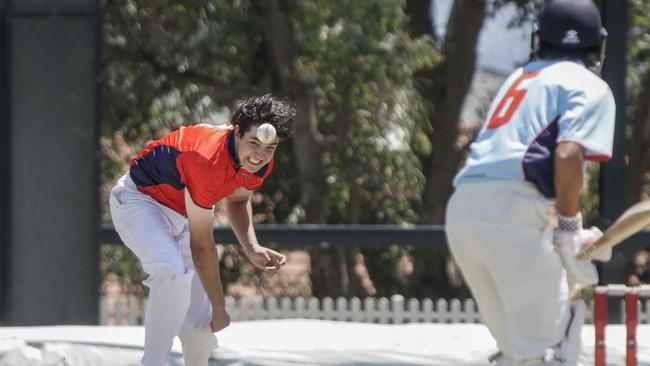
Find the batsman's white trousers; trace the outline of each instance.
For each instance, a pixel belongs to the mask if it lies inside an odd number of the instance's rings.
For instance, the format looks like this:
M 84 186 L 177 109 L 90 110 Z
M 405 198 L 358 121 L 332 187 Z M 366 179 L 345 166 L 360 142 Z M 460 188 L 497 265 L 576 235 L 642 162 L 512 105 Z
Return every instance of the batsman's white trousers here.
M 449 246 L 476 300 L 482 318 L 497 343 L 497 347 L 517 365 L 543 358 L 547 349 L 556 348 L 564 338 L 570 316 L 567 283 L 561 261 L 552 244 L 552 228 L 549 222 L 548 203 L 530 183 L 501 181 L 488 181 L 477 183 L 464 183 L 457 187 L 448 204 L 446 215 L 446 229 Z
M 148 276 L 144 283 L 150 290 L 145 312 L 145 351 L 141 363 L 146 366 L 160 366 L 166 363 L 175 336 L 179 336 L 186 366 L 207 366 L 210 354 L 218 346 L 217 339 L 210 329 L 211 313 L 211 305 L 199 279 L 195 274 L 189 243 L 189 230 L 186 218 L 138 191 L 128 173 L 119 179 L 110 194 L 110 210 L 114 226 L 123 241 L 139 259 Z

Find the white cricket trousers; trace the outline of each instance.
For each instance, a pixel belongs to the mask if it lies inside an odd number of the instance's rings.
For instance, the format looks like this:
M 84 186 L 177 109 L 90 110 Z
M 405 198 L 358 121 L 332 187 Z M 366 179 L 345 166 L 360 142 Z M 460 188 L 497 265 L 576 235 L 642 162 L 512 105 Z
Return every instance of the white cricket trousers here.
M 496 341 L 498 349 L 520 366 L 543 358 L 547 349 L 553 349 L 564 339 L 570 316 L 567 283 L 561 261 L 552 244 L 552 228 L 550 224 L 547 202 L 531 184 L 523 182 L 489 181 L 461 184 L 450 198 L 446 213 L 446 229 L 449 246 L 478 305 L 481 317 Z
M 150 289 L 145 312 L 145 344 L 144 355 L 141 361 L 144 366 L 160 366 L 166 363 L 175 335 L 180 338 L 184 358 L 186 366 L 206 366 L 211 353 L 218 345 L 216 336 L 211 332 L 210 325 L 212 309 L 208 298 L 198 277 L 195 273 L 189 245 L 189 232 L 187 218 L 160 204 L 149 196 L 139 192 L 128 174 L 121 177 L 111 191 L 109 202 L 114 227 L 127 247 L 138 257 L 148 277 L 143 283 Z

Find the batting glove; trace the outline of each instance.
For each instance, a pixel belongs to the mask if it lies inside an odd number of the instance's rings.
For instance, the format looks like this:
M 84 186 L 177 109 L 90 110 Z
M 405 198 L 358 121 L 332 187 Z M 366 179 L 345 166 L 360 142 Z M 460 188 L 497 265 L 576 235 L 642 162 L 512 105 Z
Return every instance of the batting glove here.
M 577 260 L 576 255 L 580 250 L 593 244 L 603 234 L 597 228 L 585 229 L 582 228 L 582 216 L 579 214 L 574 217 L 559 217 L 559 225 L 554 232 L 554 242 L 556 246 L 562 262 L 567 274 L 567 279 L 572 296 L 583 288 L 598 284 L 598 276 L 596 268 L 590 260 Z

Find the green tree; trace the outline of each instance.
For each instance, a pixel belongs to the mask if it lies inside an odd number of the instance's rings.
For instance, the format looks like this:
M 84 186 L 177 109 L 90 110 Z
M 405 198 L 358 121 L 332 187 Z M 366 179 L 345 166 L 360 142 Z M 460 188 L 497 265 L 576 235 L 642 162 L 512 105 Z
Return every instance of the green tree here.
M 444 33 L 438 34 L 432 11 L 435 1 L 406 0 L 406 11 L 409 17 L 409 33 L 414 40 L 425 39 L 432 43 L 434 62 L 421 64 L 416 67 L 413 76 L 413 83 L 421 104 L 422 114 L 417 130 L 412 133 L 412 144 L 418 157 L 424 181 L 424 188 L 421 193 L 421 224 L 444 224 L 444 212 L 448 199 L 453 191 L 452 180 L 465 158 L 469 144 L 460 144 L 460 113 L 476 69 L 478 37 L 486 19 L 503 5 L 514 4 L 519 11 L 518 17 L 512 21 L 512 26 L 519 26 L 523 20 L 530 16 L 536 5 L 536 1 L 518 0 L 513 1 L 503 0 L 492 2 L 490 6 L 486 0 L 454 0 Z M 448 278 L 449 254 L 447 248 L 418 248 L 413 251 L 415 266 L 409 286 L 409 292 L 416 296 L 443 297 L 458 296 L 458 290 L 452 287 Z
M 425 185 L 422 195 L 422 223 L 442 224 L 447 201 L 453 190 L 451 183 L 454 175 L 464 160 L 464 155 L 468 146 L 458 143 L 460 114 L 476 69 L 478 37 L 486 19 L 495 11 L 506 5 L 515 4 L 520 14 L 511 22 L 513 26 L 519 26 L 523 20 L 531 16 L 537 3 L 533 0 L 502 0 L 493 2 L 490 6 L 486 0 L 454 0 L 443 36 L 437 33 L 432 11 L 433 1 L 406 0 L 406 10 L 409 16 L 409 33 L 413 39 L 427 38 L 432 42 L 435 55 L 435 62 L 431 64 L 423 64 L 415 70 L 413 77 L 415 89 L 423 106 L 424 116 L 421 120 L 420 133 L 412 135 L 416 138 L 413 144 L 418 148 L 417 153 L 425 180 Z
M 628 122 L 628 128 L 626 132 L 627 146 L 627 158 L 628 164 L 626 168 L 625 187 L 625 197 L 626 205 L 629 206 L 642 199 L 647 199 L 648 195 L 647 187 L 649 182 L 648 171 L 650 167 L 650 152 L 648 148 L 650 144 L 650 36 L 650 21 L 647 16 L 650 9 L 650 1 L 646 0 L 629 1 L 631 14 L 630 21 L 627 90 L 628 106 L 616 106 L 620 108 L 626 108 Z
M 411 207 L 420 185 L 410 149 L 396 147 L 388 141 L 395 134 L 408 133 L 411 122 L 403 109 L 408 108 L 410 61 L 423 53 L 423 48 L 409 40 L 405 31 L 405 18 L 399 1 L 358 2 L 353 5 L 345 1 L 317 2 L 269 1 L 269 35 L 272 58 L 284 92 L 297 102 L 298 112 L 294 149 L 302 191 L 301 208 L 304 215 L 300 222 L 317 223 L 387 223 L 409 222 L 416 217 Z M 361 294 L 359 279 L 354 270 L 359 248 L 328 250 L 311 248 L 312 262 L 312 284 L 314 292 L 320 296 L 341 294 L 348 295 Z
M 104 3 L 105 81 L 102 96 L 105 106 L 102 117 L 102 130 L 106 149 L 123 144 L 139 146 L 179 125 L 209 120 L 213 114 L 242 96 L 270 91 L 290 96 L 297 105 L 296 137 L 278 153 L 278 171 L 263 189 L 258 219 L 268 222 L 348 223 L 398 223 L 416 221 L 412 205 L 418 199 L 421 180 L 407 143 L 396 147 L 393 136 L 407 135 L 414 124 L 410 110 L 410 62 L 431 54 L 423 45 L 410 42 L 405 31 L 401 2 L 392 0 L 350 4 L 341 0 L 319 5 L 315 2 L 243 1 L 228 3 L 217 1 L 192 1 L 179 4 L 169 1 L 122 0 Z M 349 257 L 346 253 L 319 253 L 316 249 L 312 279 L 317 295 L 359 292 L 352 261 L 339 259 Z M 124 169 L 124 158 L 128 153 L 105 155 L 103 160 L 106 186 Z

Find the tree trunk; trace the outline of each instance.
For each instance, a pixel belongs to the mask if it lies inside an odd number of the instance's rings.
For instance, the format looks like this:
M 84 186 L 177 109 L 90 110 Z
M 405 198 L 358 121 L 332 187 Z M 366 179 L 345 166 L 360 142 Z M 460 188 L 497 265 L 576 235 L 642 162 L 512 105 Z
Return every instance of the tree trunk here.
M 435 32 L 435 25 L 431 16 L 430 18 L 432 1 L 412 0 L 406 0 L 406 12 L 409 16 L 409 21 L 408 23 L 410 36 L 415 39 L 425 35 L 429 35 L 433 37 L 434 41 L 437 41 L 437 35 Z
M 290 25 L 289 17 L 290 7 L 287 1 L 279 0 L 270 0 L 269 5 L 267 39 L 270 46 L 272 60 L 277 70 L 284 93 L 296 103 L 296 112 L 294 145 L 294 155 L 297 162 L 301 193 L 301 202 L 305 211 L 305 222 L 322 225 L 327 222 L 330 207 L 327 203 L 327 187 L 323 157 L 324 149 L 322 138 L 318 130 L 318 123 L 314 98 L 308 85 L 304 84 L 295 73 L 294 66 L 297 56 L 297 51 Z M 315 247 L 308 250 L 311 260 L 310 278 L 313 296 L 319 297 L 340 295 L 342 291 L 348 291 L 351 271 L 344 250 L 340 248 L 331 249 Z
M 443 61 L 438 65 L 417 71 L 414 80 L 415 87 L 426 106 L 429 127 L 427 134 L 432 151 L 419 157 L 425 182 L 422 198 L 422 222 L 429 224 L 443 224 L 446 204 L 453 190 L 452 180 L 459 167 L 463 153 L 463 147 L 457 145 L 461 109 L 475 71 L 477 41 L 486 13 L 486 0 L 455 0 L 450 15 L 442 48 Z M 454 288 L 451 284 L 446 273 L 449 254 L 447 248 L 416 248 L 413 254 L 415 265 L 410 291 L 412 295 L 435 297 L 455 297 L 467 290 Z M 412 22 L 423 23 L 419 26 L 410 26 L 411 36 L 415 38 L 421 35 L 417 31 L 425 28 L 425 24 L 432 24 L 428 11 L 415 13 L 407 6 Z M 437 35 L 431 34 L 435 41 Z
M 459 118 L 464 99 L 468 92 L 475 69 L 477 40 L 486 14 L 486 0 L 456 0 L 453 5 L 449 19 L 443 47 L 444 61 L 438 67 L 419 71 L 416 76 L 416 88 L 427 105 L 428 117 L 431 128 L 428 135 L 432 147 L 429 155 L 420 156 L 425 183 L 423 194 L 423 223 L 442 224 L 444 220 L 444 212 L 446 203 L 453 190 L 451 181 L 459 166 L 462 156 L 462 148 L 457 146 Z M 410 14 L 413 21 L 431 23 L 428 13 Z
M 628 162 L 628 166 L 626 170 L 625 187 L 625 203 L 628 207 L 642 199 L 644 186 L 646 182 L 645 175 L 650 165 L 650 155 L 648 152 L 648 146 L 650 146 L 650 71 L 645 74 L 642 85 L 633 119 L 634 132 L 629 143 L 627 154 Z M 625 106 L 618 106 L 619 109 Z
M 296 77 L 293 66 L 298 56 L 290 27 L 287 3 L 280 0 L 270 0 L 269 24 L 267 36 L 271 51 L 271 57 L 278 72 L 283 90 L 296 104 L 295 134 L 293 143 L 298 169 L 299 179 L 301 183 L 302 202 L 305 209 L 306 221 L 310 223 L 324 223 L 327 217 L 324 197 L 327 190 L 324 172 L 323 159 L 323 147 L 322 138 L 319 132 L 314 99 L 308 87 Z

